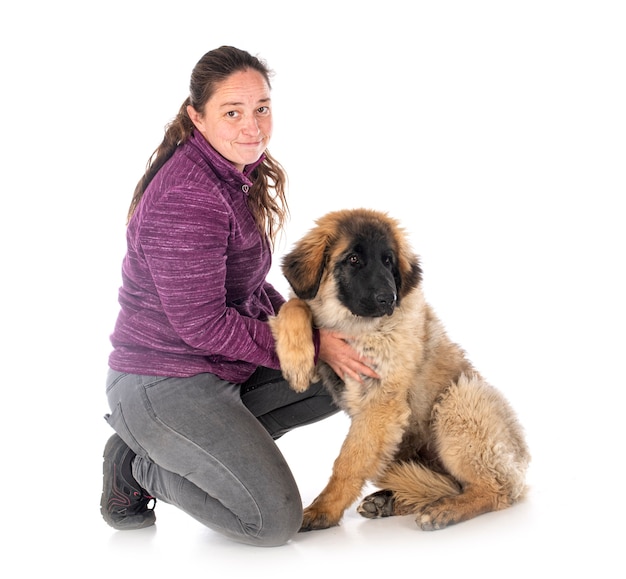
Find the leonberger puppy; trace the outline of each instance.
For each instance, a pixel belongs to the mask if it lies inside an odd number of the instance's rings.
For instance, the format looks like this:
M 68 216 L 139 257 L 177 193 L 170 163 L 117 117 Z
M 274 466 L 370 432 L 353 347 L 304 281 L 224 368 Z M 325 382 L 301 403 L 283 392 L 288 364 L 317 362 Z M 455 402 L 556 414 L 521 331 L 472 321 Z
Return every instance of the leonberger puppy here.
M 522 497 L 526 488 L 525 477 L 530 458 L 521 425 L 506 399 L 482 378 L 459 346 L 451 341 L 432 308 L 425 301 L 421 286 L 422 270 L 398 221 L 384 213 L 367 209 L 333 211 L 317 220 L 315 225 L 282 260 L 282 270 L 294 294 L 270 322 L 284 375 L 294 390 L 303 392 L 313 380 L 321 379 L 339 407 L 350 417 L 350 426 L 326 487 L 304 512 L 301 531 L 327 528 L 339 524 L 345 510 L 360 497 L 367 480 L 380 489 L 362 500 L 356 510 L 367 519 L 398 515 L 414 515 L 421 530 L 434 530 L 512 505 Z M 352 337 L 350 342 L 359 353 L 373 361 L 379 379 L 364 377 L 362 382 L 336 374 L 325 362 L 316 363 L 312 335 L 314 326 L 332 329 Z

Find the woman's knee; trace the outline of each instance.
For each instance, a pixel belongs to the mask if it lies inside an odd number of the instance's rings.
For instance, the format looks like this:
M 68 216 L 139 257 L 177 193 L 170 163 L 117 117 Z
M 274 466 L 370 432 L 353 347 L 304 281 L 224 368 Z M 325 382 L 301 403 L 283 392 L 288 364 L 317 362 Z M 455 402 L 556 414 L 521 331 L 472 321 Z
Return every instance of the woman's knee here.
M 176 506 L 209 528 L 239 542 L 260 546 L 270 547 L 284 545 L 297 533 L 301 526 L 303 510 L 301 497 L 294 480 L 288 478 L 275 480 L 271 488 L 267 484 L 254 492 L 239 481 L 231 481 L 227 489 L 214 487 L 212 490 L 202 489 L 188 479 L 162 468 L 151 461 L 138 456 L 133 462 L 133 473 L 138 483 L 157 499 Z
M 301 526 L 303 513 L 302 504 L 298 496 L 296 500 L 286 497 L 281 501 L 273 501 L 262 510 L 261 515 L 261 525 L 254 530 L 250 529 L 250 533 L 246 535 L 251 540 L 251 544 L 266 547 L 272 547 L 284 545 L 292 539 L 298 532 Z

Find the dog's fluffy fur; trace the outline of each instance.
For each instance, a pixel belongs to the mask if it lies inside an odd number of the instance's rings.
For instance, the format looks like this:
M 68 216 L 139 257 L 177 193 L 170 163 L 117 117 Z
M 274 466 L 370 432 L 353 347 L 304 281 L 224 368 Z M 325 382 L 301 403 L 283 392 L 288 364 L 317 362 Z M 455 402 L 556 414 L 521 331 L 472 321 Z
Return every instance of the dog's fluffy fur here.
M 322 379 L 339 407 L 351 417 L 350 427 L 325 490 L 304 511 L 302 530 L 322 529 L 338 524 L 345 510 L 359 497 L 367 480 L 382 489 L 364 498 L 357 510 L 367 518 L 413 514 L 423 530 L 441 529 L 484 513 L 508 507 L 521 498 L 525 490 L 525 476 L 530 457 L 517 416 L 502 395 L 487 383 L 471 365 L 461 348 L 450 340 L 434 312 L 423 298 L 420 263 L 399 223 L 386 214 L 366 209 L 334 211 L 322 217 L 283 259 L 283 271 L 295 294 L 281 309 L 278 315 L 270 320 L 283 373 L 294 390 L 303 391 L 316 379 Z M 352 346 L 364 356 L 373 360 L 380 379 L 364 378 L 363 383 L 338 376 L 323 361 L 314 366 L 313 326 L 334 329 L 352 337 Z

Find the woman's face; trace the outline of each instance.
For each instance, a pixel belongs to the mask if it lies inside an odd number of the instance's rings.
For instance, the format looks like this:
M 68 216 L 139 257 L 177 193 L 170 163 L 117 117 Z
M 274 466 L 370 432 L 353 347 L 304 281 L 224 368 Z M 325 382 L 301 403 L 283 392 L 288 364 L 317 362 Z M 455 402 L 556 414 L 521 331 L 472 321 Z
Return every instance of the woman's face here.
M 225 158 L 241 171 L 248 165 L 257 161 L 267 147 L 271 137 L 272 125 L 270 90 L 262 74 L 255 70 L 250 69 L 234 73 L 219 84 L 211 98 L 207 102 L 202 116 L 192 107 L 188 106 L 188 114 L 196 127 L 210 144 Z

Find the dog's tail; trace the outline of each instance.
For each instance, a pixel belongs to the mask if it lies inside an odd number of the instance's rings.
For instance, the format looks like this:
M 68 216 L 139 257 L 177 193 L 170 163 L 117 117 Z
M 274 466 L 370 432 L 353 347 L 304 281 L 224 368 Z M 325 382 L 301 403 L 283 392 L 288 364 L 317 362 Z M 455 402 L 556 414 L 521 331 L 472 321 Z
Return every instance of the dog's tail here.
M 416 462 L 393 463 L 376 483 L 378 487 L 393 490 L 397 510 L 407 513 L 416 512 L 435 501 L 444 497 L 450 497 L 460 495 L 462 490 L 458 482 L 450 476 L 433 471 Z

